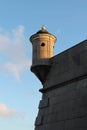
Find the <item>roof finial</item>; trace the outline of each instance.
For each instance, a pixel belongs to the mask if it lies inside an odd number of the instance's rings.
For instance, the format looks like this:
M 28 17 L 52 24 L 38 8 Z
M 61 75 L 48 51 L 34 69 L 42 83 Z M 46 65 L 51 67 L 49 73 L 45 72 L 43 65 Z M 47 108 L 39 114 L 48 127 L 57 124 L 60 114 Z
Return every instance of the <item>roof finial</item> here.
M 46 31 L 46 28 L 43 24 L 42 29 L 42 31 Z

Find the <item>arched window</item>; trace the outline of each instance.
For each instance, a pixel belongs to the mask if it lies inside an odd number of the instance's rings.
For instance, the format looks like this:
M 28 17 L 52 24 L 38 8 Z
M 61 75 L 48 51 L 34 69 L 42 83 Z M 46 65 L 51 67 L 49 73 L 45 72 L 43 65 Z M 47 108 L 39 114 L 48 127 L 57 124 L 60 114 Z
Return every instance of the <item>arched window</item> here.
M 45 43 L 41 43 L 41 46 L 44 47 L 45 45 Z

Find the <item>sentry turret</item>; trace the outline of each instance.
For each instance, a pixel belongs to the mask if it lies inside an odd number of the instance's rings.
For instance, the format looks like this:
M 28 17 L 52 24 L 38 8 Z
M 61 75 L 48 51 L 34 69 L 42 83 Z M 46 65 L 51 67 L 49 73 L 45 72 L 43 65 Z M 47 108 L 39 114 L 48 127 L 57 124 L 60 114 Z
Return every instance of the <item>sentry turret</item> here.
M 56 37 L 52 34 L 47 31 L 45 26 L 42 26 L 41 30 L 40 30 L 36 33 L 31 36 L 30 39 L 30 40 L 32 44 L 32 63 L 31 70 L 39 79 L 43 84 L 44 82 L 45 81 L 50 68 L 50 64 L 49 59 L 54 56 L 54 45 L 56 41 Z

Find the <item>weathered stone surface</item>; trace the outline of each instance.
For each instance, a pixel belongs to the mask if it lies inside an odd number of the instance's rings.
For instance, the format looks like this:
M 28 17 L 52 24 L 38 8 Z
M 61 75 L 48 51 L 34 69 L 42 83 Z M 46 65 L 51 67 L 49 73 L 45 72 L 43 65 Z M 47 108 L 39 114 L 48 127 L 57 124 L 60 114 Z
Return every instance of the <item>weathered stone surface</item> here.
M 70 49 L 52 58 L 51 59 L 51 69 L 47 78 L 46 82 L 44 82 L 44 85 L 42 90 L 41 90 L 43 94 L 42 99 L 40 102 L 39 107 L 39 113 L 35 123 L 36 125 L 35 130 L 87 130 L 87 40 L 83 42 Z
M 49 99 L 48 98 L 44 98 L 46 99 L 41 100 L 39 104 L 39 108 L 41 109 L 42 108 L 48 107 L 49 103 Z
M 35 124 L 37 126 L 42 125 L 42 116 L 40 115 L 38 115 L 36 119 Z

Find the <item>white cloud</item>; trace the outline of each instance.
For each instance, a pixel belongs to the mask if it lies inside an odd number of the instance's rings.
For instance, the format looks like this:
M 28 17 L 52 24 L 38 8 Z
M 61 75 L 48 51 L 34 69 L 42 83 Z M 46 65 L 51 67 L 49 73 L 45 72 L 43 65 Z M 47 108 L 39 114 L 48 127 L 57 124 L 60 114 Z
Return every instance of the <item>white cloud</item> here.
M 5 69 L 7 73 L 8 70 L 8 72 L 12 72 L 18 81 L 19 79 L 20 81 L 20 73 L 23 68 L 22 68 L 17 64 L 10 63 L 6 63 L 4 66 L 4 71 Z
M 10 117 L 15 116 L 13 115 L 17 112 L 13 109 L 8 109 L 6 105 L 2 103 L 0 105 L 0 116 L 3 117 Z
M 0 104 L 0 117 L 9 118 L 14 117 L 19 118 L 23 120 L 24 120 L 26 115 L 25 112 L 18 112 L 14 109 L 10 109 L 5 105 L 7 104 L 1 103 Z
M 2 54 L 2 56 L 6 59 L 2 65 L 2 66 L 0 64 L 1 69 L 2 67 L 4 71 L 6 72 L 10 72 L 14 75 L 17 80 L 21 79 L 20 78 L 21 71 L 22 72 L 23 72 L 27 69 L 25 68 L 29 68 L 31 64 L 31 62 L 27 56 L 26 51 L 25 51 L 27 46 L 25 37 L 24 32 L 24 26 L 20 25 L 20 26 L 15 29 L 14 29 L 10 32 L 1 31 L 0 38 L 0 54 Z
M 8 37 L 1 34 L 0 35 L 0 52 L 2 52 L 6 50 L 7 49 L 7 45 L 10 41 L 10 39 Z

